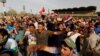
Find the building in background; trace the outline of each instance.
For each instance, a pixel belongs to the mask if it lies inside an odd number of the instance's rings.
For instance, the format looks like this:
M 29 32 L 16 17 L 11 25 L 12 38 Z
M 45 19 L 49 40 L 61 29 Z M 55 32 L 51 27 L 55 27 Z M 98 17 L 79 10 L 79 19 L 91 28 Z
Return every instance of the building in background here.
M 98 14 L 96 12 L 96 6 L 90 6 L 86 7 L 74 8 L 62 9 L 55 9 L 51 11 L 53 11 L 59 15 L 60 16 L 68 16 L 66 15 L 70 16 L 68 15 L 73 16 L 98 16 Z

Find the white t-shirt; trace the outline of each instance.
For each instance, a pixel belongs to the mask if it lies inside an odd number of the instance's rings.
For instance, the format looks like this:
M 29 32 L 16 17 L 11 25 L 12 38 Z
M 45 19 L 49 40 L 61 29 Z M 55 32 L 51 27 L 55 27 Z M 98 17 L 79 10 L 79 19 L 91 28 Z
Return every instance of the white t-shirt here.
M 17 42 L 13 39 L 8 38 L 8 40 L 4 47 L 7 49 L 11 49 L 15 51 L 16 53 L 18 50 Z
M 37 30 L 38 28 L 38 22 L 35 22 L 34 24 L 36 28 Z
M 36 44 L 36 37 L 29 32 L 31 31 L 27 31 L 25 32 L 25 36 L 29 37 L 28 38 L 28 41 L 29 45 L 34 44 Z
M 28 29 L 25 33 L 25 36 L 30 35 L 30 31 Z
M 82 35 L 78 33 L 76 33 L 72 35 L 68 38 L 71 38 L 74 42 L 75 43 L 78 36 Z M 74 32 L 68 32 L 67 36 L 68 34 L 68 36 Z

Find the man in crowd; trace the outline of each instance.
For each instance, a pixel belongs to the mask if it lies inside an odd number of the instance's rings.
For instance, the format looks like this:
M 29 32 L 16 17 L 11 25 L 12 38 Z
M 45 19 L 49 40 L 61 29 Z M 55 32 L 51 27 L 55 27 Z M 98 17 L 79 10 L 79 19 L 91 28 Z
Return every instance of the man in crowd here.
M 9 38 L 9 36 L 8 31 L 3 28 L 1 28 L 0 31 L 0 56 L 18 56 L 18 49 L 17 44 L 15 40 Z

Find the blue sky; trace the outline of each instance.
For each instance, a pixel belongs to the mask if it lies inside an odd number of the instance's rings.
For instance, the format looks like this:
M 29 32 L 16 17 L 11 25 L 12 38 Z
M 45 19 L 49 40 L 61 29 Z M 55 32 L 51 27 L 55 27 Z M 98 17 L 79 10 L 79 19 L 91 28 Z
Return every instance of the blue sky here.
M 23 10 L 23 6 L 24 4 L 27 12 L 31 12 L 32 9 L 32 13 L 38 13 L 39 10 L 44 6 L 46 9 L 47 12 L 49 8 L 49 10 L 56 9 L 68 8 L 79 7 L 84 6 L 82 7 L 93 6 L 97 6 L 97 11 L 100 11 L 100 0 L 7 0 L 6 7 L 5 6 L 6 11 L 12 8 L 19 12 Z M 3 10 L 3 8 L 1 4 L 0 6 L 0 12 L 4 11 Z

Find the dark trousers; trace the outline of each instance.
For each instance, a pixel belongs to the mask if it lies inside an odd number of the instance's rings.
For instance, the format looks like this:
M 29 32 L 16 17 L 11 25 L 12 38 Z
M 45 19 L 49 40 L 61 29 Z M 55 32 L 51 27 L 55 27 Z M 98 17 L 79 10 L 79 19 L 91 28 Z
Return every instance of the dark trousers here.
M 58 54 L 54 54 L 43 51 L 37 51 L 37 56 L 61 56 Z
M 8 55 L 13 56 L 14 52 L 14 51 L 9 49 L 9 50 L 4 48 L 0 50 L 0 55 L 3 54 L 10 54 Z
M 23 56 L 27 56 L 27 46 L 25 45 L 20 45 L 18 46 L 20 51 Z

